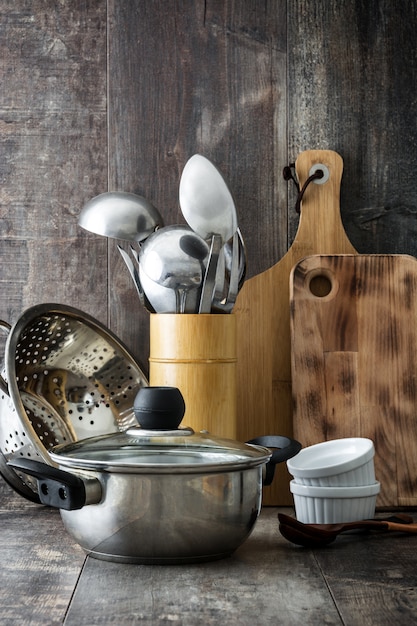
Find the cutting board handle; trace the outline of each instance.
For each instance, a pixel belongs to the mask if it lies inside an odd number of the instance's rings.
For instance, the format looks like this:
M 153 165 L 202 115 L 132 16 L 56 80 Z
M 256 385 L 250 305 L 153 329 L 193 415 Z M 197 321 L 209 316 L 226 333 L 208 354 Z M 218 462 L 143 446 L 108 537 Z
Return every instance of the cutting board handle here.
M 305 188 L 301 202 L 299 227 L 294 242 L 295 246 L 305 246 L 307 255 L 319 250 L 323 253 L 336 253 L 342 251 L 346 253 L 356 253 L 345 232 L 340 212 L 340 189 L 343 170 L 343 159 L 337 152 L 329 150 L 308 150 L 300 154 L 297 159 L 295 165 L 301 191 L 309 177 L 320 169 L 324 171 L 324 176 L 313 181 Z M 325 241 L 329 249 L 323 250 L 323 241 Z

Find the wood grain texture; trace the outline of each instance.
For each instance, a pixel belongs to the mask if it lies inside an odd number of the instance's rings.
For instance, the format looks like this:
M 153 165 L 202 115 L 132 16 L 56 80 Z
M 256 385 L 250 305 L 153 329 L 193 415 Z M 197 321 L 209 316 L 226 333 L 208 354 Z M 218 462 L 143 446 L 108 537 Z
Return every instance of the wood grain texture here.
M 4 482 L 0 479 L 0 519 L 1 531 L 0 554 L 1 561 L 0 588 L 1 622 L 13 626 L 28 626 L 38 624 L 54 626 L 62 623 L 85 558 L 83 551 L 68 535 L 65 531 L 58 511 L 30 503 L 16 495 Z
M 417 607 L 415 580 L 417 538 L 411 535 L 387 534 L 346 534 L 324 550 L 301 549 L 285 540 L 278 531 L 277 508 L 264 508 L 252 534 L 231 558 L 206 564 L 186 566 L 141 566 L 103 562 L 85 556 L 64 529 L 58 512 L 24 501 L 0 480 L 1 559 L 0 586 L 1 620 L 13 626 L 32 626 L 36 624 L 76 626 L 149 624 L 161 626 L 168 623 L 180 623 L 184 626 L 214 625 L 220 622 L 226 626 L 278 623 L 287 626 L 296 626 L 300 624 L 353 626 L 377 624 L 414 623 Z M 290 509 L 280 509 L 287 514 L 294 514 Z
M 288 147 L 292 160 L 304 149 L 334 149 L 344 158 L 345 170 L 341 191 L 342 217 L 349 237 L 357 250 L 364 253 L 405 253 L 417 256 L 417 206 L 415 188 L 415 172 L 417 164 L 417 119 L 415 115 L 415 86 L 417 75 L 417 49 L 415 45 L 415 33 L 417 21 L 417 2 L 409 0 L 401 4 L 401 10 L 390 0 L 362 0 L 355 2 L 332 0 L 288 2 L 288 114 Z M 290 212 L 290 231 L 296 233 L 297 215 Z
M 295 263 L 307 254 L 322 251 L 355 252 L 346 235 L 340 217 L 339 193 L 343 167 L 342 157 L 333 151 L 312 150 L 301 153 L 296 163 L 301 187 L 307 179 L 312 166 L 320 163 L 328 168 L 331 178 L 323 185 L 312 183 L 307 187 L 302 204 L 299 227 L 293 244 L 281 260 L 268 270 L 246 281 L 238 297 L 235 312 L 237 324 L 238 439 L 245 441 L 261 434 L 279 434 L 292 437 L 291 352 L 290 333 L 289 278 L 291 270 Z M 280 466 L 273 484 L 264 491 L 264 502 L 268 504 L 291 504 L 292 498 L 289 492 L 289 477 L 284 466 Z
M 0 168 L 1 176 L 0 199 L 0 261 L 1 265 L 0 286 L 3 294 L 0 305 L 0 316 L 10 322 L 14 322 L 23 309 L 34 304 L 50 301 L 78 306 L 107 323 L 107 243 L 90 240 L 78 231 L 77 216 L 85 199 L 94 195 L 107 184 L 106 121 L 106 2 L 87 3 L 77 2 L 62 6 L 51 2 L 22 2 L 13 3 L 0 2 L 0 74 L 3 87 L 0 93 Z M 93 270 L 95 263 L 101 264 L 101 273 Z
M 236 373 L 237 350 L 236 345 L 236 315 L 188 314 L 152 314 L 150 321 L 150 363 L 149 384 L 157 386 L 172 386 L 180 389 L 185 402 L 185 412 L 182 425 L 191 427 L 197 432 L 204 430 L 221 437 L 232 439 L 237 438 L 237 396 Z
M 413 562 L 417 544 L 416 537 L 388 533 L 383 535 L 346 535 L 339 537 L 331 549 L 319 550 L 315 551 L 315 558 L 325 581 L 330 588 L 343 624 L 347 626 L 365 626 L 416 623 L 417 595 L 415 583 L 415 568 Z
M 234 194 L 240 223 L 248 248 L 248 273 L 252 275 L 266 268 L 285 252 L 287 245 L 286 210 L 286 185 L 280 174 L 287 159 L 286 138 L 286 30 L 285 3 L 281 0 L 268 10 L 254 0 L 236 3 L 232 2 L 182 0 L 168 9 L 165 2 L 109 2 L 109 156 L 109 188 L 137 192 L 150 199 L 162 213 L 166 224 L 184 223 L 178 204 L 178 187 L 183 166 L 194 153 L 202 153 L 220 168 Z M 110 264 L 112 292 L 110 314 L 113 328 L 134 350 L 146 372 L 149 349 L 149 317 L 141 308 L 114 246 L 110 245 Z
M 305 258 L 295 266 L 290 279 L 292 361 L 292 386 L 294 402 L 294 433 L 305 446 L 340 437 L 368 437 L 375 442 L 375 476 L 381 483 L 381 492 L 377 500 L 378 506 L 415 506 L 417 502 L 415 479 L 417 472 L 417 387 L 416 337 L 417 305 L 417 259 L 404 255 L 350 255 L 326 256 L 318 255 Z M 311 289 L 311 278 L 318 275 L 327 276 L 332 290 L 325 296 L 316 296 Z
M 139 304 L 115 243 L 84 232 L 77 225 L 77 216 L 85 201 L 108 188 L 140 192 L 158 205 L 167 223 L 182 221 L 177 201 L 179 176 L 188 157 L 200 150 L 221 168 L 235 196 L 241 228 L 248 245 L 248 277 L 255 276 L 282 258 L 296 233 L 299 221 L 293 209 L 287 215 L 287 185 L 281 176 L 282 168 L 304 150 L 327 147 L 341 154 L 346 164 L 341 188 L 342 219 L 352 243 L 362 252 L 417 253 L 415 183 L 417 127 L 413 87 L 417 79 L 416 0 L 407 0 L 399 10 L 390 0 L 359 2 L 277 2 L 266 5 L 252 0 L 232 2 L 182 0 L 174 4 L 131 0 L 60 3 L 0 0 L 0 181 L 0 317 L 13 322 L 27 306 L 52 300 L 77 306 L 108 324 L 130 347 L 146 372 L 149 352 L 149 317 Z M 294 205 L 294 191 L 289 189 L 289 204 Z
M 293 626 L 305 623 L 306 617 L 310 625 L 341 624 L 331 596 L 326 588 L 311 552 L 299 553 L 279 535 L 276 509 L 264 510 L 250 538 L 231 558 L 190 567 L 150 566 L 130 566 L 101 562 L 88 558 L 83 574 L 82 583 L 78 585 L 65 622 L 66 626 L 90 626 L 112 624 L 122 626 L 138 623 L 148 626 L 176 623 L 186 626 L 216 626 L 219 622 L 228 626 L 278 623 Z M 100 589 L 99 597 L 91 591 Z

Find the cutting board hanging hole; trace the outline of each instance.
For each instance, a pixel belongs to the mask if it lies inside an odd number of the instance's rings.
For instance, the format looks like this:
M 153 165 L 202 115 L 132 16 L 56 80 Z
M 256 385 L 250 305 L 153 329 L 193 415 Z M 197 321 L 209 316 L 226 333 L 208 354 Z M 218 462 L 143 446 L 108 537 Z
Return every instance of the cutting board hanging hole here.
M 309 289 L 312 295 L 316 297 L 322 298 L 327 296 L 331 293 L 332 289 L 332 283 L 329 277 L 325 275 L 321 274 L 312 277 L 309 283 Z
M 303 280 L 304 287 L 309 295 L 315 298 L 330 300 L 335 296 L 339 289 L 339 284 L 336 276 L 325 268 L 317 267 L 307 272 Z
M 300 213 L 301 207 L 301 202 L 303 198 L 305 192 L 308 186 L 312 182 L 322 184 L 329 179 L 329 171 L 327 167 L 319 163 L 311 167 L 309 175 L 304 184 L 300 190 L 297 199 L 295 209 L 297 213 Z
M 325 183 L 329 180 L 330 175 L 328 167 L 325 165 L 320 163 L 316 163 L 318 164 L 313 165 L 309 171 L 309 177 L 311 177 L 317 173 L 315 172 L 321 172 L 323 176 L 315 178 L 314 178 L 313 182 L 316 184 L 321 185 Z

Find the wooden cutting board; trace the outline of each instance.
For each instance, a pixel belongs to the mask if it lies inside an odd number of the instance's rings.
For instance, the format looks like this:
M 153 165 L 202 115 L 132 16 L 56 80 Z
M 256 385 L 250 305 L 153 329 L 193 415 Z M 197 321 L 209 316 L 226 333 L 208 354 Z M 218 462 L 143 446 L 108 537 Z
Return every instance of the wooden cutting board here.
M 330 254 L 355 252 L 344 230 L 340 215 L 340 186 L 343 168 L 342 158 L 335 151 L 321 150 L 312 150 L 299 154 L 296 163 L 296 172 L 301 188 L 310 174 L 311 168 L 317 164 L 324 164 L 329 172 L 329 179 L 323 184 L 312 183 L 307 187 L 301 207 L 299 226 L 293 244 L 281 260 L 266 271 L 246 281 L 240 293 L 234 310 L 237 321 L 237 438 L 242 442 L 262 434 L 278 434 L 288 436 L 293 434 L 292 420 L 289 287 L 290 272 L 295 263 L 305 256 L 318 253 Z M 273 485 L 264 489 L 263 504 L 278 505 L 291 505 L 293 500 L 289 490 L 289 476 L 284 463 L 278 466 Z
M 304 259 L 295 266 L 290 279 L 292 362 L 292 385 L 294 401 L 294 434 L 304 446 L 339 437 L 366 436 L 374 441 L 376 451 L 375 462 L 376 477 L 382 484 L 376 506 L 416 506 L 417 500 L 417 259 L 404 255 L 336 255 L 332 256 L 312 256 Z

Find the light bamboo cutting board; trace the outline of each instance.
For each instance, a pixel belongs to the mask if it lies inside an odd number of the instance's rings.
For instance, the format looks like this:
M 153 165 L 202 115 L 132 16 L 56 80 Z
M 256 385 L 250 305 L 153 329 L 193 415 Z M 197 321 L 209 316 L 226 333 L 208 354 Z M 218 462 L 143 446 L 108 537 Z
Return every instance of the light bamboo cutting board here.
M 263 434 L 278 434 L 288 436 L 293 435 L 292 418 L 289 289 L 290 271 L 297 261 L 306 256 L 317 253 L 354 253 L 355 251 L 344 230 L 340 215 L 340 186 L 343 168 L 342 158 L 334 151 L 312 150 L 299 154 L 296 163 L 296 170 L 301 188 L 309 176 L 311 168 L 317 164 L 324 164 L 329 172 L 329 179 L 323 184 L 311 183 L 304 194 L 298 230 L 292 246 L 280 261 L 268 270 L 246 281 L 240 293 L 234 310 L 237 320 L 237 437 L 241 442 Z M 293 501 L 289 489 L 289 476 L 284 463 L 278 466 L 273 485 L 264 489 L 264 504 L 277 505 L 291 505 Z
M 417 506 L 417 259 L 404 255 L 339 255 L 308 257 L 299 262 L 294 269 L 290 280 L 292 359 L 292 382 L 294 402 L 294 434 L 305 446 L 338 437 L 365 436 L 373 440 L 375 445 L 375 473 L 382 486 L 377 506 Z M 316 289 L 317 280 L 327 282 L 328 293 Z

